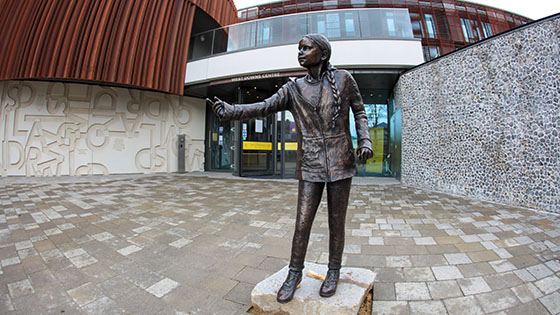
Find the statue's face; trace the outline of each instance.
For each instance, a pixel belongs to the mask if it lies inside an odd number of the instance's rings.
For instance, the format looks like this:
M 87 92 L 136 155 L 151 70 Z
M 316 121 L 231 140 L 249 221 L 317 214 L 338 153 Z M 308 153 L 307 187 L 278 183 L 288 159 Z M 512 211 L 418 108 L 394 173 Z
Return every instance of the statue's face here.
M 306 37 L 305 37 L 300 40 L 298 48 L 298 60 L 300 65 L 307 68 L 313 66 L 317 65 L 323 62 L 324 58 L 323 57 L 324 53 Z

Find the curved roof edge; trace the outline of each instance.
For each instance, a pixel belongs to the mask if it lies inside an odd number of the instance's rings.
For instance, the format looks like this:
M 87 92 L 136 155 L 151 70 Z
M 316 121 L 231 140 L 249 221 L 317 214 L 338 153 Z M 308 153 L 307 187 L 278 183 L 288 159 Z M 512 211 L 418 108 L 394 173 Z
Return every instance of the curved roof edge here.
M 81 81 L 129 86 L 176 94 L 183 94 L 188 48 L 195 11 L 197 6 L 223 26 L 237 21 L 236 9 L 232 0 L 187 0 L 183 1 L 169 0 L 149 1 L 145 0 L 131 1 L 90 0 L 76 1 L 56 0 L 34 1 L 18 1 L 0 0 L 0 80 L 36 79 Z

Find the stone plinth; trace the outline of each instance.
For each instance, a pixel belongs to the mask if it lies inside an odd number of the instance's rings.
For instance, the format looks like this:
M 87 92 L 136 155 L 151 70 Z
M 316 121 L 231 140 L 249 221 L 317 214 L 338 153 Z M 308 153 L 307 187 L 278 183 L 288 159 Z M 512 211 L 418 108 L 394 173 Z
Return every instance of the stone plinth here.
M 319 289 L 323 281 L 306 275 L 308 270 L 325 276 L 328 269 L 326 265 L 322 265 L 307 263 L 300 287 L 296 292 L 292 301 L 285 304 L 281 304 L 276 301 L 277 292 L 288 274 L 288 266 L 286 266 L 279 271 L 257 284 L 251 294 L 251 300 L 253 305 L 256 309 L 265 312 L 280 314 L 348 314 L 356 315 L 361 305 L 367 294 L 372 288 L 375 275 L 372 271 L 360 268 L 347 268 L 343 267 L 340 272 L 340 279 L 337 291 L 335 295 L 328 298 L 319 297 Z

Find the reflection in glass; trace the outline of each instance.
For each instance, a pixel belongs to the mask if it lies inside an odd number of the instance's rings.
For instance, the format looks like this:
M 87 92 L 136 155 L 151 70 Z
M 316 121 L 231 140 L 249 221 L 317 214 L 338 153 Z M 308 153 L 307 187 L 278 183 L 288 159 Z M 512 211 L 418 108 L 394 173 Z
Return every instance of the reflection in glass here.
M 388 148 L 389 136 L 388 115 L 387 104 L 363 104 L 368 118 L 368 125 L 373 146 L 374 156 L 365 162 L 365 163 L 357 159 L 357 165 L 360 176 L 369 175 L 385 175 L 390 173 L 388 165 L 388 153 L 386 149 Z M 355 125 L 353 113 L 350 110 L 350 129 L 354 148 L 357 149 L 357 134 L 355 130 Z
M 430 14 L 424 14 L 428 36 L 430 38 L 437 38 L 437 34 L 435 21 L 433 16 Z
M 294 14 L 250 21 L 193 35 L 189 47 L 189 60 L 198 59 L 221 53 L 277 45 L 294 44 L 298 42 L 303 35 L 310 33 L 322 33 L 332 40 L 343 39 L 410 39 L 414 38 L 408 10 L 404 9 L 344 9 Z M 250 15 L 254 11 L 248 10 L 245 14 Z

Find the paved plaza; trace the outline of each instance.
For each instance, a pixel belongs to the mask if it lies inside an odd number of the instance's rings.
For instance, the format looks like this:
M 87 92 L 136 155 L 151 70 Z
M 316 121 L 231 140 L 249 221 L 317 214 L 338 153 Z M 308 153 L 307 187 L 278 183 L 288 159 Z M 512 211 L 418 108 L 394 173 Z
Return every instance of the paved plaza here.
M 0 314 L 245 314 L 250 306 L 250 292 L 256 284 L 287 264 L 295 218 L 297 182 L 293 180 L 259 180 L 207 175 L 165 174 L 161 175 L 100 176 L 54 178 L 0 178 Z M 373 314 L 560 314 L 560 216 L 421 190 L 394 184 L 356 179 L 347 216 L 344 266 L 370 268 L 378 275 L 374 285 Z M 313 227 L 307 261 L 327 264 L 328 250 L 328 231 L 325 195 Z

